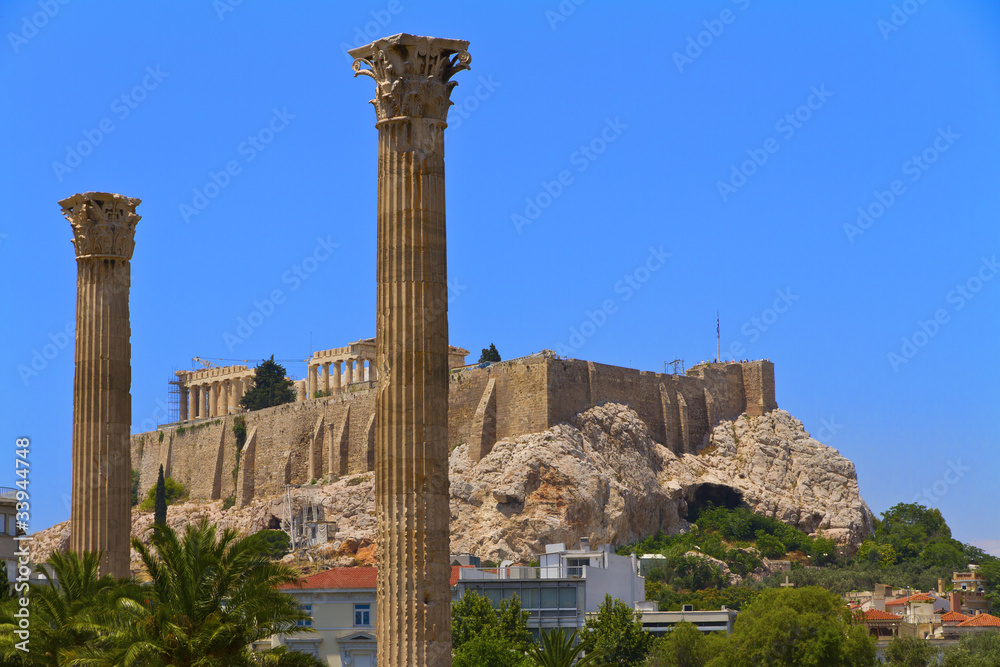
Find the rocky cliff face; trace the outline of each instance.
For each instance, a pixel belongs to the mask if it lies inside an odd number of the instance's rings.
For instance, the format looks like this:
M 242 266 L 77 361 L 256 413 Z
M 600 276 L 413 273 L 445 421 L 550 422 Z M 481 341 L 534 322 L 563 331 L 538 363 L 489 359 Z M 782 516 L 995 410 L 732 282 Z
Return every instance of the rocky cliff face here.
M 530 558 L 548 543 L 559 542 L 575 545 L 580 536 L 589 536 L 592 544 L 624 544 L 660 530 L 675 532 L 688 526 L 685 519 L 692 504 L 746 505 L 756 512 L 776 517 L 813 534 L 818 531 L 852 549 L 872 530 L 871 513 L 860 497 L 854 465 L 837 451 L 812 439 L 799 422 L 781 409 L 760 416 L 719 423 L 700 452 L 678 456 L 651 439 L 646 427 L 629 407 L 607 403 L 577 416 L 572 424 L 498 443 L 490 454 L 474 465 L 461 445 L 451 454 L 452 551 L 468 551 L 493 560 Z
M 498 442 L 490 453 L 476 464 L 469 459 L 466 445 L 458 445 L 450 456 L 452 553 L 469 552 L 491 560 L 532 560 L 548 543 L 563 542 L 572 547 L 585 535 L 594 544 L 624 544 L 661 530 L 674 533 L 687 527 L 685 518 L 692 505 L 710 502 L 732 506 L 743 504 L 760 513 L 774 516 L 811 533 L 820 532 L 852 550 L 872 529 L 871 512 L 860 497 L 854 465 L 837 451 L 811 438 L 800 422 L 782 410 L 720 423 L 700 451 L 679 456 L 651 439 L 647 427 L 629 407 L 614 403 L 592 408 L 568 423 L 541 432 Z M 340 564 L 357 556 L 367 561 L 374 536 L 373 476 L 369 473 L 296 490 L 296 504 L 310 497 L 323 505 L 325 518 L 338 522 L 335 541 L 316 555 Z M 274 526 L 281 515 L 281 498 L 259 500 L 240 510 L 221 511 L 221 502 L 193 503 L 169 507 L 168 522 L 178 527 L 202 516 L 245 533 Z M 38 534 L 33 550 L 36 561 L 68 541 L 66 523 Z M 153 521 L 150 514 L 135 512 L 132 535 L 144 540 Z

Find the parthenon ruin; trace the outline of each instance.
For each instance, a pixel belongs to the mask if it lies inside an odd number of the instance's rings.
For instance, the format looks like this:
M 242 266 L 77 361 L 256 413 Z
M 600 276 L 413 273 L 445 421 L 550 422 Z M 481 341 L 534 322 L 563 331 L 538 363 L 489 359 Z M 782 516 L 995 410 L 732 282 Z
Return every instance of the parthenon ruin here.
M 323 396 L 336 396 L 360 387 L 363 382 L 368 389 L 378 380 L 378 374 L 375 363 L 376 338 L 366 338 L 341 347 L 318 351 L 306 359 L 307 371 L 305 379 L 294 381 L 297 403 L 315 397 L 319 391 Z M 223 416 L 240 411 L 239 401 L 250 387 L 255 371 L 244 364 L 175 372 L 180 395 L 179 421 L 192 421 Z M 449 346 L 449 368 L 463 367 L 469 351 L 455 346 Z

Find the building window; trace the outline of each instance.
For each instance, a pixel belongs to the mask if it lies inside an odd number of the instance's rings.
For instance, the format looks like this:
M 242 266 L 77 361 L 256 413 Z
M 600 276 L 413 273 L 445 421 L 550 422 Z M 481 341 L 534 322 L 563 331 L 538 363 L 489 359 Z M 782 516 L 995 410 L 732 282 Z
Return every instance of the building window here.
M 371 606 L 369 602 L 364 604 L 355 604 L 354 608 L 355 619 L 354 626 L 371 626 L 370 614 Z
M 300 605 L 300 609 L 304 612 L 309 615 L 309 618 L 297 621 L 297 627 L 312 627 L 312 604 L 309 605 Z

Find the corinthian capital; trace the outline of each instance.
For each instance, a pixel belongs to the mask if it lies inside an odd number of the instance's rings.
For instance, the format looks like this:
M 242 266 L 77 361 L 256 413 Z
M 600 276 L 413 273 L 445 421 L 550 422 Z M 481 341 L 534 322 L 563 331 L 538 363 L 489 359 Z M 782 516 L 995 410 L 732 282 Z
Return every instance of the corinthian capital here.
M 356 59 L 353 64 L 355 76 L 364 75 L 373 78 L 377 84 L 376 97 L 370 102 L 375 106 L 378 122 L 400 118 L 422 118 L 446 121 L 451 91 L 458 83 L 450 80 L 456 72 L 469 68 L 471 58 L 467 51 L 468 41 L 418 36 L 403 33 L 377 40 L 368 45 L 351 50 L 349 54 Z
M 134 248 L 134 236 L 136 225 L 141 218 L 135 211 L 141 200 L 110 193 L 87 192 L 82 194 L 76 194 L 59 202 L 64 216 L 70 221 L 75 237 L 73 241 L 78 259 L 90 257 L 104 257 L 131 260 Z

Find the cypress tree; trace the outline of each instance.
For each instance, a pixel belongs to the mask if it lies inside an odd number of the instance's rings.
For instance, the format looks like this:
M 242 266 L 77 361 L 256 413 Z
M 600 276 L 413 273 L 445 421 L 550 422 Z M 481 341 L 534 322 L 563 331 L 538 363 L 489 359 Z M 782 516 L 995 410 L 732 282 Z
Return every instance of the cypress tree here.
M 256 367 L 254 377 L 248 390 L 240 401 L 240 405 L 249 410 L 257 410 L 295 401 L 296 394 L 291 380 L 286 379 L 284 367 L 274 361 L 274 354 L 269 359 L 265 359 Z
M 167 507 L 165 482 L 163 468 L 162 464 L 160 464 L 156 488 L 154 506 L 154 525 L 165 525 L 166 521 Z

